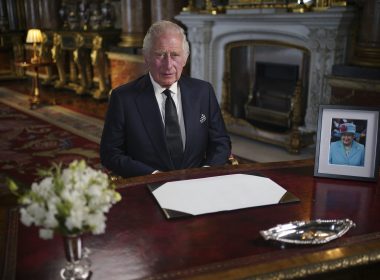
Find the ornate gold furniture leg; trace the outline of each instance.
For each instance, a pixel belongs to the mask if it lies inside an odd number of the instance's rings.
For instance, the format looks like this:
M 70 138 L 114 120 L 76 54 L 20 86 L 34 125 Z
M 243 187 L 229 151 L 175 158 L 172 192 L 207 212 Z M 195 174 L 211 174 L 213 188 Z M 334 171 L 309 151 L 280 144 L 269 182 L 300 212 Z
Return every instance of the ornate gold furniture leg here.
M 75 89 L 78 87 L 77 84 L 78 76 L 78 72 L 76 64 L 75 51 L 71 53 L 69 53 L 69 74 L 70 88 Z
M 52 58 L 56 65 L 58 73 L 59 80 L 55 82 L 54 86 L 57 88 L 63 88 L 66 83 L 66 76 L 64 66 L 64 60 L 62 48 L 62 38 L 60 34 L 54 32 L 53 37 L 53 46 L 51 51 L 52 53 Z
M 83 48 L 84 44 L 84 39 L 82 35 L 78 34 L 76 34 L 75 40 L 76 44 L 76 48 L 73 53 L 74 57 L 74 61 L 76 64 L 78 68 L 79 75 L 80 81 L 80 86 L 76 88 L 76 93 L 80 95 L 85 94 L 87 89 L 90 87 L 89 84 L 88 74 L 87 70 L 88 60 L 86 56 L 86 50 Z
M 99 36 L 95 36 L 92 41 L 93 47 L 91 54 L 91 61 L 93 68 L 96 72 L 98 76 L 98 81 L 99 83 L 98 88 L 92 91 L 92 94 L 95 99 L 104 99 L 108 98 L 108 93 L 110 89 L 108 75 L 108 69 L 106 60 L 106 56 L 102 45 L 103 39 Z
M 79 95 L 84 95 L 91 94 L 94 99 L 107 99 L 111 85 L 108 68 L 106 51 L 111 45 L 115 45 L 119 40 L 120 36 L 120 31 L 110 29 L 97 31 L 92 30 L 84 32 L 73 30 L 68 30 L 56 31 L 54 35 L 52 54 L 58 70 L 59 80 L 55 82 L 57 88 L 64 88 L 75 91 Z

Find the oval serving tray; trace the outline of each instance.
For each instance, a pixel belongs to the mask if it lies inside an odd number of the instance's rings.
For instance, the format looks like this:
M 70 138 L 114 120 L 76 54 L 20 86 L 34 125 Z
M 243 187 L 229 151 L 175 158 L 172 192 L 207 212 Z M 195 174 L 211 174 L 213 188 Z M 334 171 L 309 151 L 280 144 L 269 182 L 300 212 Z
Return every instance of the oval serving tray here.
M 323 244 L 340 237 L 346 233 L 351 227 L 355 227 L 355 223 L 349 219 L 339 220 L 324 220 L 316 219 L 318 220 L 306 221 L 295 221 L 285 224 L 278 225 L 267 230 L 260 231 L 260 233 L 265 240 L 273 240 L 285 243 L 298 244 Z

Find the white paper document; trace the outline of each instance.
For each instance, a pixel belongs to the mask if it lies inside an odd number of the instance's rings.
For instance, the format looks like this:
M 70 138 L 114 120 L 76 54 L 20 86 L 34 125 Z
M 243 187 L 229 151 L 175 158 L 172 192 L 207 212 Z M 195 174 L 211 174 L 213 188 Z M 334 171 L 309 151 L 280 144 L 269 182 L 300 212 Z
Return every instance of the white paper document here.
M 164 184 L 152 191 L 153 194 L 163 210 L 177 211 L 191 215 L 197 215 L 222 211 L 232 210 L 250 207 L 278 204 L 287 191 L 269 178 L 259 176 L 243 174 L 234 174 L 228 175 L 170 182 Z

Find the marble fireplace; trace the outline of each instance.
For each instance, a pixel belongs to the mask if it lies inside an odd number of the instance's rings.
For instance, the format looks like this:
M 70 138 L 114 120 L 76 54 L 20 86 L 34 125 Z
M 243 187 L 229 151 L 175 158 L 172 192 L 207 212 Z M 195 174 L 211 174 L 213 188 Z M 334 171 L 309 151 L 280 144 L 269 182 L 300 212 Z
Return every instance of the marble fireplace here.
M 347 57 L 352 33 L 352 23 L 355 17 L 355 10 L 348 7 L 336 7 L 319 12 L 291 13 L 281 10 L 267 9 L 227 10 L 225 14 L 214 15 L 202 13 L 183 12 L 175 18 L 182 22 L 187 28 L 188 38 L 191 45 L 191 55 L 190 60 L 192 77 L 203 79 L 210 82 L 214 86 L 217 98 L 221 106 L 229 132 L 251 138 L 286 147 L 289 151 L 297 153 L 303 147 L 313 143 L 314 135 L 317 129 L 319 105 L 330 103 L 331 90 L 326 79 L 331 73 L 332 65 L 344 63 Z M 231 46 L 243 46 L 257 52 L 249 51 L 245 53 L 254 53 L 255 59 L 250 58 L 249 63 L 244 62 L 241 67 L 248 68 L 249 75 L 253 76 L 256 69 L 254 63 L 295 64 L 301 67 L 299 72 L 301 85 L 297 92 L 302 101 L 298 100 L 302 106 L 299 116 L 303 117 L 287 130 L 280 132 L 256 126 L 247 120 L 232 112 L 231 102 L 234 92 L 230 90 L 231 74 Z M 242 80 L 248 89 L 253 86 L 249 82 Z

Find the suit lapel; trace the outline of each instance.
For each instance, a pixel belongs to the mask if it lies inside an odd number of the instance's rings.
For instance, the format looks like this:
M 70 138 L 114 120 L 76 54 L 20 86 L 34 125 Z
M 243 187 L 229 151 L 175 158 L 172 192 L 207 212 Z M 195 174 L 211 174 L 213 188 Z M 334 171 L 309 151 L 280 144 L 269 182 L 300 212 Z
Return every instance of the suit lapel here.
M 162 122 L 162 118 L 159 109 L 156 98 L 155 98 L 153 86 L 150 81 L 149 74 L 147 74 L 140 82 L 138 86 L 140 93 L 136 98 L 135 101 L 142 120 L 143 120 L 143 124 L 152 144 L 158 154 L 164 162 L 166 166 L 171 167 L 172 165 L 168 149 L 167 149 L 164 132 L 164 126 Z
M 199 112 L 196 108 L 198 107 L 197 104 L 194 104 L 195 99 L 192 96 L 192 89 L 186 82 L 185 78 L 181 78 L 179 81 L 179 84 L 181 92 L 182 107 L 185 126 L 186 134 L 186 144 L 184 154 L 184 162 L 190 153 L 191 155 L 191 148 L 196 142 L 197 133 L 197 129 L 196 124 L 197 124 Z

